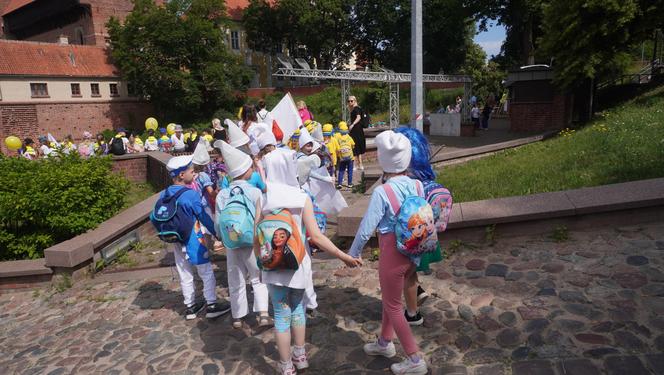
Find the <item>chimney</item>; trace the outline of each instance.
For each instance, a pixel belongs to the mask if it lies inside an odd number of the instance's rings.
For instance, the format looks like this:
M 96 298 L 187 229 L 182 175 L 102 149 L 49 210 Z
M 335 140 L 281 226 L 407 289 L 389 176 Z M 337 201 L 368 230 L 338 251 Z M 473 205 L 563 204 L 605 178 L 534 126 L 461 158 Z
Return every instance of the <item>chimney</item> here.
M 62 45 L 68 45 L 69 43 L 68 37 L 66 35 L 62 34 L 63 35 L 60 35 L 58 39 L 58 43 Z

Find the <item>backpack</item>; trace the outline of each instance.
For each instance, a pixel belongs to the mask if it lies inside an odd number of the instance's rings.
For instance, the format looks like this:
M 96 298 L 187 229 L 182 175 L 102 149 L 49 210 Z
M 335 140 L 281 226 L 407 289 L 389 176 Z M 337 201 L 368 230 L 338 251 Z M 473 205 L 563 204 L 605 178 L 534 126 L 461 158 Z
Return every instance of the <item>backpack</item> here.
M 309 192 L 307 192 L 312 202 L 314 215 L 315 219 L 316 219 L 317 225 L 320 231 L 324 234 L 326 230 L 327 220 L 327 215 L 316 203 L 315 197 Z
M 427 200 L 422 197 L 423 193 L 420 184 L 416 184 L 418 192 L 417 196 L 407 196 L 400 206 L 392 186 L 387 182 L 383 186 L 396 217 L 395 230 L 398 251 L 412 260 L 415 260 L 423 255 L 434 251 L 438 243 L 436 228 L 435 229 L 433 211 Z
M 223 243 L 226 248 L 233 249 L 253 247 L 255 214 L 255 206 L 245 194 L 240 186 L 233 186 L 230 190 L 230 199 L 223 209 L 217 208 L 217 232 Z
M 306 252 L 302 236 L 289 210 L 287 209 L 280 209 L 272 212 L 264 217 L 257 226 L 256 231 L 260 249 L 260 257 L 258 260 L 259 265 L 262 269 L 267 271 L 283 269 L 290 270 L 297 270 L 302 262 Z
M 111 142 L 110 147 L 110 152 L 114 155 L 122 155 L 126 154 L 126 151 L 124 147 L 124 143 L 122 137 L 114 137 Z
M 363 128 L 368 128 L 371 123 L 371 117 L 367 112 L 362 109 L 361 114 L 361 119 L 360 121 Z
M 195 220 L 191 217 L 183 212 L 177 201 L 180 196 L 191 189 L 183 187 L 174 194 L 161 196 L 156 203 L 150 218 L 157 232 L 157 236 L 163 241 L 169 243 L 177 243 L 186 244 L 189 239 Z
M 345 135 L 347 136 L 343 136 L 338 139 L 340 160 L 343 161 L 349 161 L 353 159 L 353 149 L 349 141 L 348 140 L 349 136 Z
M 425 196 L 432 208 L 434 216 L 436 230 L 439 232 L 445 231 L 451 215 L 453 202 L 453 198 L 449 190 L 440 184 L 434 181 L 427 181 L 424 185 Z

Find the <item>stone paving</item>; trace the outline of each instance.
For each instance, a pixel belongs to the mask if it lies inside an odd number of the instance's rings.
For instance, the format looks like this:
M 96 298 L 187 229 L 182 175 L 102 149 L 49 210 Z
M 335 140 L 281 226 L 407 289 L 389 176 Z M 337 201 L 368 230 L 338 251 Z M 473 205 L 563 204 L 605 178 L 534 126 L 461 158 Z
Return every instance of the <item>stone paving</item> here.
M 559 243 L 545 236 L 501 238 L 498 232 L 495 245 L 463 244 L 444 263 L 435 265 L 433 275 L 420 277 L 431 296 L 422 307 L 425 325 L 413 328 L 434 374 L 475 375 L 504 374 L 527 375 L 664 374 L 664 222 L 646 225 L 569 233 L 569 239 Z M 109 283 L 84 282 L 59 293 L 53 289 L 1 294 L 0 298 L 0 366 L 2 373 L 41 374 L 91 373 L 272 374 L 277 357 L 272 331 L 258 332 L 252 320 L 241 330 L 232 329 L 229 316 L 213 320 L 184 321 L 178 284 L 170 278 Z M 341 269 L 338 260 L 316 263 L 315 278 L 320 302 L 319 316 L 310 320 L 307 335 L 311 374 L 385 374 L 392 360 L 364 356 L 361 346 L 379 331 L 381 310 L 376 262 L 368 261 L 364 269 Z M 224 268 L 217 272 L 219 295 L 227 295 Z M 559 231 L 557 239 L 567 237 Z

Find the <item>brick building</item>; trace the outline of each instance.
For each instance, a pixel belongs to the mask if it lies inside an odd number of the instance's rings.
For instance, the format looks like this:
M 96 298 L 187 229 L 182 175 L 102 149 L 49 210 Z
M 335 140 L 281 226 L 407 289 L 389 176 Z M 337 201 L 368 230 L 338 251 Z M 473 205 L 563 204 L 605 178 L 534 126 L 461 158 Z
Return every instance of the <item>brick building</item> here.
M 122 82 L 116 69 L 110 61 L 106 44 L 108 34 L 105 25 L 111 16 L 123 19 L 133 8 L 132 0 L 0 0 L 0 138 L 13 135 L 23 138 L 27 136 L 35 137 L 40 134 L 51 133 L 58 139 L 70 134 L 76 139 L 80 139 L 83 131 L 100 132 L 105 129 L 121 127 L 142 127 L 143 120 L 151 114 L 151 106 L 146 102 L 133 97 L 126 83 Z

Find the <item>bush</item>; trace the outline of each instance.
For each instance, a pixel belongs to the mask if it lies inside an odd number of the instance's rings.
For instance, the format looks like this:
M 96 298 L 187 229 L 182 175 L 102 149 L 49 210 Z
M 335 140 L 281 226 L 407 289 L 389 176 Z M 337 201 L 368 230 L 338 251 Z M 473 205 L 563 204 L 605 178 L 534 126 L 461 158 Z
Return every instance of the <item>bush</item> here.
M 31 259 L 42 257 L 44 249 L 95 227 L 100 223 L 116 214 L 123 206 L 125 199 L 124 192 L 128 190 L 129 184 L 125 178 L 112 172 L 112 163 L 110 157 L 101 157 L 82 159 L 76 153 L 46 160 L 32 161 L 21 158 L 9 158 L 0 156 L 0 168 L 3 172 L 0 176 L 0 260 Z

